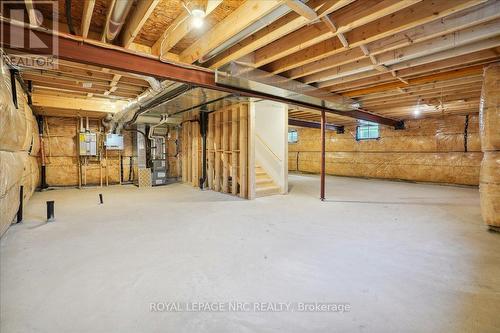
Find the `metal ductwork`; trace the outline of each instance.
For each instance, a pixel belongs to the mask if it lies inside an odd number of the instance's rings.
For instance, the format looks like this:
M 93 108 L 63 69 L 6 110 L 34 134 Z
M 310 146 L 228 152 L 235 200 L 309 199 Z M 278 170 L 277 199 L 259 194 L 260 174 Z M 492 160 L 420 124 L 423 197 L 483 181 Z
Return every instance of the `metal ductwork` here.
M 126 18 L 133 4 L 133 1 L 115 0 L 110 14 L 108 14 L 109 19 L 107 21 L 105 28 L 103 37 L 104 41 L 109 43 L 113 41 L 117 37 L 121 30 L 124 24 Z
M 227 40 L 222 44 L 218 46 L 205 55 L 200 58 L 198 62 L 203 63 L 209 60 L 225 50 L 230 47 L 236 44 L 243 39 L 249 36 L 272 23 L 284 15 L 290 12 L 291 10 L 288 6 L 282 5 L 250 25 L 244 29 Z
M 129 126 L 137 121 L 138 117 L 145 113 L 149 110 L 158 106 L 192 89 L 192 86 L 185 84 L 175 82 L 175 83 L 168 81 L 164 81 L 161 83 L 162 91 L 155 91 L 151 88 L 139 96 L 134 100 L 123 110 L 117 113 L 113 118 L 110 130 L 118 133 L 125 127 Z

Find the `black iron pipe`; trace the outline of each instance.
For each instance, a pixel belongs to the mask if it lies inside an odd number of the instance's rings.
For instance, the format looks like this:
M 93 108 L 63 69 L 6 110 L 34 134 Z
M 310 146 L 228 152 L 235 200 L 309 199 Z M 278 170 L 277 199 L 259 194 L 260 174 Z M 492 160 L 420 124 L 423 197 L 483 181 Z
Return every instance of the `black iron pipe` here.
M 206 106 L 203 106 L 200 115 L 200 133 L 202 137 L 202 177 L 199 181 L 199 185 L 200 189 L 203 189 L 207 178 L 207 143 L 208 121 L 208 115 L 207 111 Z
M 40 144 L 41 166 L 41 180 L 40 189 L 43 190 L 48 188 L 48 185 L 46 181 L 46 168 L 45 161 L 44 144 L 43 135 L 44 131 L 43 120 L 44 119 L 42 115 L 37 115 L 37 118 L 36 116 L 38 127 L 40 140 Z
M 27 85 L 28 91 L 29 93 L 27 94 L 28 100 L 28 105 L 32 106 L 32 82 L 30 79 L 28 82 L 27 80 Z
M 17 223 L 18 223 L 22 222 L 23 218 L 23 212 L 24 186 L 20 186 L 20 193 L 19 191 L 20 201 L 19 206 L 17 214 Z
M 18 109 L 17 91 L 16 82 L 16 78 L 17 70 L 11 68 L 10 71 L 11 86 L 12 94 L 12 99 L 16 109 Z
M 47 222 L 50 222 L 55 220 L 54 203 L 56 202 L 52 201 L 48 201 L 46 202 L 47 206 Z
M 65 3 L 65 11 L 68 29 L 69 31 L 72 35 L 76 35 L 72 20 L 71 5 L 71 0 L 66 0 Z

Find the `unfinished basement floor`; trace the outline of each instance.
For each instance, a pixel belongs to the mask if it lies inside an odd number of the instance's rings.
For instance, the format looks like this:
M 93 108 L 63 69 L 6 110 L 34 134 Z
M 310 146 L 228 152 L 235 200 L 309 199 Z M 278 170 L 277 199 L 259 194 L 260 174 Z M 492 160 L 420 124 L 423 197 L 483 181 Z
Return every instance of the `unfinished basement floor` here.
M 336 177 L 327 177 L 327 202 L 318 201 L 319 177 L 306 175 L 290 175 L 290 195 L 267 197 L 249 201 L 210 191 L 202 192 L 187 185 L 177 184 L 144 190 L 129 186 L 77 190 L 67 189 L 36 193 L 26 208 L 24 223 L 12 226 L 1 241 L 1 332 L 350 332 L 500 332 L 500 234 L 488 232 L 481 221 L 478 188 L 446 186 Z M 196 302 L 349 303 L 350 312 L 152 312 L 150 303 Z M 56 200 L 56 222 L 44 224 L 46 200 Z M 104 194 L 104 205 L 99 205 L 98 193 Z

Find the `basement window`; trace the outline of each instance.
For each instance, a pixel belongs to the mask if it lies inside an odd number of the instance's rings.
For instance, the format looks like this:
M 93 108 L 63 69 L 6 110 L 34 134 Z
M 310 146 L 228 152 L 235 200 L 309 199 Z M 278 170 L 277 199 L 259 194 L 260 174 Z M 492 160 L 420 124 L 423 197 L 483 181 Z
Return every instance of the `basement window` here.
M 356 140 L 360 141 L 361 140 L 379 139 L 379 125 L 375 123 L 369 122 L 361 122 L 361 125 L 357 126 L 356 131 Z
M 298 134 L 297 130 L 293 129 L 288 131 L 288 143 L 297 143 L 298 141 Z

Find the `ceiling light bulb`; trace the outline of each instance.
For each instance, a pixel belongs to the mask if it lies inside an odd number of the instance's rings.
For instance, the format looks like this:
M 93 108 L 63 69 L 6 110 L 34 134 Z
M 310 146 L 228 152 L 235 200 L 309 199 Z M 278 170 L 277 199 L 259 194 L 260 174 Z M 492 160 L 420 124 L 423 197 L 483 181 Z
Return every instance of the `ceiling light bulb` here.
M 420 115 L 420 100 L 418 100 L 417 104 L 413 113 L 414 113 L 415 117 L 416 116 Z
M 193 9 L 191 12 L 192 20 L 192 24 L 194 28 L 200 28 L 202 27 L 204 22 L 205 12 L 201 9 Z

